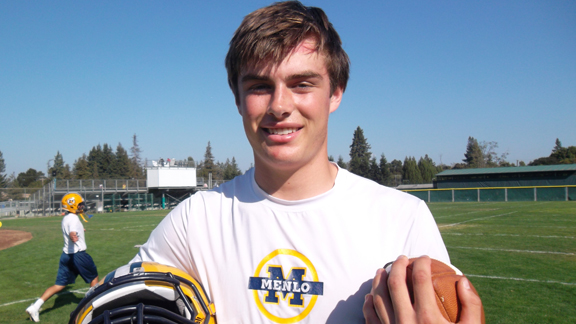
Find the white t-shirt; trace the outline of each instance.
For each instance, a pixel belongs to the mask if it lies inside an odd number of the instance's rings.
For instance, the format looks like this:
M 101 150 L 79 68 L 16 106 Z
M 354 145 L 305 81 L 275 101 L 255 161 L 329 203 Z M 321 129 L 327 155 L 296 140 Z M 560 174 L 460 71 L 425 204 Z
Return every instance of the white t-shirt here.
M 86 250 L 87 248 L 85 240 L 85 234 L 83 226 L 79 218 L 76 214 L 70 213 L 63 217 L 61 225 L 64 239 L 64 244 L 63 251 L 67 254 L 71 254 Z M 76 232 L 79 240 L 75 243 L 71 241 L 69 236 L 71 232 Z
M 338 171 L 334 187 L 326 193 L 313 198 L 296 201 L 278 199 L 267 194 L 255 183 L 253 169 L 212 191 L 197 193 L 180 204 L 158 225 L 133 261 L 153 261 L 177 267 L 189 273 L 203 284 L 215 305 L 218 323 L 364 323 L 362 308 L 365 295 L 371 290 L 371 283 L 377 269 L 401 255 L 415 256 L 426 255 L 449 263 L 449 257 L 435 222 L 425 203 L 414 196 L 383 186 L 342 169 Z

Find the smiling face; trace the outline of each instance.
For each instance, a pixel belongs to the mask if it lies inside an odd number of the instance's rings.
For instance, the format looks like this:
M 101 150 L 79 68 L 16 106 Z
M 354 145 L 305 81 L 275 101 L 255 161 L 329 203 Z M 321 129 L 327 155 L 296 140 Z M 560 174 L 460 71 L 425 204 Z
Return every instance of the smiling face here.
M 241 72 L 238 81 L 238 110 L 242 117 L 246 135 L 254 151 L 255 165 L 257 169 L 294 171 L 308 165 L 327 165 L 327 128 L 329 114 L 338 108 L 342 95 L 342 90 L 339 86 L 331 94 L 330 79 L 326 68 L 324 55 L 315 50 L 315 38 L 308 38 L 298 45 L 280 64 L 270 67 L 251 68 Z

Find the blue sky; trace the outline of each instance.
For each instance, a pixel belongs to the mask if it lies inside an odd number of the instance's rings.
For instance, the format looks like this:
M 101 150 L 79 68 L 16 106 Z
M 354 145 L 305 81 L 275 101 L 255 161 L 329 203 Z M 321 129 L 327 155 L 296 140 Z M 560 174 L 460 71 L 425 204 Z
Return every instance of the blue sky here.
M 137 134 L 143 158 L 202 159 L 209 140 L 216 160 L 235 157 L 242 171 L 248 169 L 253 160 L 227 81 L 223 62 L 231 35 L 247 13 L 272 2 L 259 1 L 26 1 L 0 1 L 0 148 L 5 160 L 7 174 L 23 172 L 30 168 L 46 172 L 48 162 L 59 151 L 71 167 L 76 159 L 96 145 L 107 143 L 114 148 L 120 143 L 128 150 L 132 145 L 132 135 Z M 529 162 L 550 153 L 558 137 L 565 146 L 576 145 L 576 1 L 328 1 L 321 0 L 302 3 L 323 8 L 340 34 L 352 63 L 350 80 L 340 108 L 330 117 L 328 154 L 347 160 L 354 130 L 360 125 L 376 157 L 384 153 L 388 161 L 413 156 L 417 159 L 427 154 L 437 163 L 452 164 L 463 160 L 468 137 L 499 143 L 498 154 L 509 152 L 508 160 Z

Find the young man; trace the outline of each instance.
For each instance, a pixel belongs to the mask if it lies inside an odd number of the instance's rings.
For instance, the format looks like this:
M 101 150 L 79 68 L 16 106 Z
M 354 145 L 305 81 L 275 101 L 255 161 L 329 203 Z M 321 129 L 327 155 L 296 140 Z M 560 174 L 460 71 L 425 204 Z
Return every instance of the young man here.
M 380 309 L 382 298 L 381 279 L 370 294 L 375 271 L 400 255 L 426 255 L 449 263 L 449 258 L 436 224 L 424 202 L 410 195 L 383 186 L 345 171 L 327 159 L 327 132 L 329 115 L 338 108 L 345 90 L 349 73 L 349 60 L 342 48 L 340 38 L 322 10 L 291 1 L 273 4 L 247 15 L 232 38 L 226 60 L 228 79 L 248 140 L 253 148 L 255 168 L 212 191 L 197 193 L 179 205 L 158 225 L 132 262 L 153 261 L 177 267 L 189 273 L 203 284 L 215 304 L 219 323 L 363 323 L 381 318 L 385 322 L 385 315 Z M 362 312 L 367 293 L 374 302 Z
M 57 293 L 63 290 L 66 286 L 75 282 L 77 276 L 80 275 L 86 283 L 90 283 L 91 287 L 98 283 L 98 277 L 97 268 L 92 258 L 86 251 L 87 247 L 86 245 L 84 228 L 78 216 L 84 212 L 85 206 L 84 201 L 80 195 L 76 193 L 69 193 L 62 198 L 62 208 L 70 212 L 63 217 L 61 225 L 64 242 L 63 251 L 60 258 L 59 267 L 55 285 L 47 288 L 40 298 L 34 303 L 26 309 L 32 321 L 39 322 L 39 311 L 44 302 Z

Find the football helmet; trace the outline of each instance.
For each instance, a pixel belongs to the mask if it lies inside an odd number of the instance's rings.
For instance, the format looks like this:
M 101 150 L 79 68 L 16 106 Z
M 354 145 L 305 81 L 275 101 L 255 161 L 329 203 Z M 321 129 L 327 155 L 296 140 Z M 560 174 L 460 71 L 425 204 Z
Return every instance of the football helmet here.
M 69 324 L 90 324 L 153 323 L 216 324 L 215 306 L 210 301 L 201 284 L 182 270 L 172 267 L 153 262 L 136 262 L 119 268 L 108 275 L 88 291 L 75 310 L 71 313 Z
M 63 197 L 61 201 L 62 207 L 63 209 L 68 211 L 71 213 L 77 214 L 78 212 L 82 213 L 83 212 L 85 208 L 85 204 L 83 198 L 77 193 L 68 193 Z

